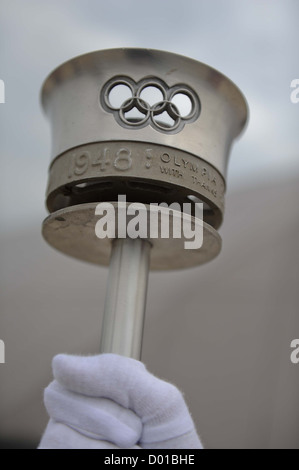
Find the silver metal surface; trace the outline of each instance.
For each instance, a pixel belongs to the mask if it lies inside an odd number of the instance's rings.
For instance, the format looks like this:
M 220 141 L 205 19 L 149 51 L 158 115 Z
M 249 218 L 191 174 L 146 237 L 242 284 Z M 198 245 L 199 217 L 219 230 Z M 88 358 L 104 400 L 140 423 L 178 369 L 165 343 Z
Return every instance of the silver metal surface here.
M 50 215 L 43 223 L 43 235 L 49 244 L 64 253 L 85 261 L 110 266 L 100 352 L 112 352 L 140 358 L 140 352 L 147 285 L 148 269 L 166 270 L 187 268 L 205 263 L 216 257 L 221 250 L 221 240 L 217 230 L 223 221 L 226 170 L 231 146 L 244 128 L 247 118 L 247 104 L 239 89 L 226 77 L 211 67 L 183 56 L 162 51 L 146 49 L 115 49 L 94 52 L 72 59 L 54 70 L 44 83 L 41 98 L 43 107 L 51 125 L 52 147 L 47 194 L 47 205 Z M 168 214 L 171 226 L 176 227 L 188 217 L 193 229 L 201 229 L 203 243 L 195 249 L 186 249 L 184 235 L 178 238 L 171 232 L 169 238 L 147 234 L 135 239 L 118 239 L 119 195 L 124 195 L 127 203 L 143 203 L 145 208 L 145 219 L 149 224 L 150 204 L 178 204 L 178 211 L 162 210 L 161 217 Z M 95 232 L 97 223 L 96 206 L 103 202 L 110 203 L 115 210 L 108 221 L 114 221 L 117 230 L 109 237 L 100 240 Z M 198 202 L 203 203 L 203 220 L 195 216 Z M 187 201 L 191 207 L 190 215 L 186 214 Z
M 225 184 L 223 179 L 215 169 L 207 162 L 199 158 L 176 149 L 146 143 L 112 141 L 114 142 L 89 144 L 66 152 L 62 157 L 55 160 L 50 168 L 47 205 L 51 213 L 65 206 L 70 206 L 87 202 L 116 200 L 119 194 L 126 195 L 127 200 L 133 202 L 154 203 L 166 202 L 170 204 L 176 202 L 183 204 L 197 198 L 205 203 L 204 220 L 215 228 L 219 227 L 222 221 L 224 209 L 224 198 Z M 119 170 L 120 165 L 131 167 L 126 170 Z M 64 186 L 65 181 L 69 180 L 70 173 L 72 182 Z M 103 173 L 100 179 L 95 175 L 99 172 Z
M 100 352 L 104 353 L 108 352 L 122 355 L 134 358 L 140 361 L 145 310 L 151 247 L 150 243 L 146 241 L 138 239 L 134 240 L 128 238 L 113 240 L 111 256 L 103 320 L 100 347 Z
M 226 77 L 211 67 L 183 56 L 162 51 L 143 49 L 113 49 L 91 53 L 73 59 L 58 67 L 45 81 L 42 92 L 42 104 L 51 124 L 52 140 L 52 152 L 47 195 L 47 205 L 50 212 L 69 206 L 90 202 L 116 200 L 118 194 L 126 194 L 128 200 L 134 202 L 186 202 L 191 195 L 205 202 L 205 220 L 215 228 L 220 227 L 223 216 L 226 169 L 231 145 L 244 127 L 247 117 L 247 105 L 239 89 Z M 113 92 L 120 89 L 119 96 L 113 96 Z
M 52 131 L 52 160 L 68 150 L 87 143 L 131 140 L 135 142 L 146 142 L 176 148 L 207 160 L 225 177 L 227 160 L 231 141 L 240 134 L 247 119 L 247 107 L 244 97 L 238 89 L 228 78 L 209 66 L 184 56 L 162 51 L 146 49 L 133 49 L 128 48 L 98 51 L 77 57 L 58 67 L 45 81 L 42 92 L 43 107 L 51 121 Z M 175 87 L 181 88 L 185 86 L 192 90 L 201 102 L 201 111 L 198 119 L 187 125 L 177 134 L 159 132 L 150 126 L 127 129 L 120 126 L 111 113 L 101 106 L 101 89 L 105 92 L 107 83 L 116 77 L 120 80 L 126 77 L 130 81 L 136 83 L 149 77 L 164 82 L 169 89 Z
M 54 212 L 43 222 L 43 235 L 45 239 L 51 246 L 64 253 L 75 258 L 95 264 L 109 266 L 111 251 L 111 243 L 114 238 L 98 239 L 95 232 L 95 225 L 102 216 L 96 214 L 96 203 L 91 203 L 74 206 Z M 173 238 L 171 229 L 169 238 L 162 238 L 160 231 L 157 238 L 146 238 L 152 245 L 150 269 L 155 270 L 170 270 L 190 268 L 209 262 L 219 254 L 221 247 L 221 239 L 217 231 L 208 224 L 191 216 L 192 226 L 195 231 L 195 223 L 198 230 L 203 229 L 203 245 L 197 249 L 185 249 L 184 244 L 187 240 L 182 232 L 181 238 Z M 187 214 L 165 208 L 160 208 L 161 213 L 160 222 L 162 215 L 169 216 L 170 229 L 182 225 L 182 218 L 190 218 Z M 115 210 L 111 222 L 115 224 L 117 234 L 119 203 L 111 203 Z M 126 215 L 127 224 L 134 217 Z M 148 228 L 150 223 L 149 206 L 146 206 L 148 210 Z M 110 218 L 106 218 L 110 223 Z

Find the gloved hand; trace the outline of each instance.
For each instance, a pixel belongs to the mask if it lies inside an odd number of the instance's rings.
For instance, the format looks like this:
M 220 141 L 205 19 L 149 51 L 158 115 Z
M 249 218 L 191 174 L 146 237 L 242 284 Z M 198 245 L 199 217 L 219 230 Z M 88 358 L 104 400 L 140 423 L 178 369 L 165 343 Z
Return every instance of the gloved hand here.
M 107 354 L 85 357 L 60 354 L 53 359 L 53 372 L 55 380 L 45 389 L 44 400 L 46 408 L 50 416 L 50 420 L 40 442 L 39 449 L 106 449 L 125 448 L 198 449 L 202 446 L 181 392 L 173 385 L 157 378 L 148 372 L 143 363 L 133 359 L 113 354 Z

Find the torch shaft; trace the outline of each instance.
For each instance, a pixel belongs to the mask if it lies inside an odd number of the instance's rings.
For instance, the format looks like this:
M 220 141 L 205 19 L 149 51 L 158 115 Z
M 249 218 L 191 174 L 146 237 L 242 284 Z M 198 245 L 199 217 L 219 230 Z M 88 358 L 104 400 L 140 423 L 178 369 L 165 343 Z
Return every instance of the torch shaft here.
M 149 269 L 150 261 L 151 244 L 146 240 L 125 238 L 113 240 L 110 262 L 102 328 L 100 347 L 100 353 L 113 353 L 122 355 L 140 360 L 145 312 Z

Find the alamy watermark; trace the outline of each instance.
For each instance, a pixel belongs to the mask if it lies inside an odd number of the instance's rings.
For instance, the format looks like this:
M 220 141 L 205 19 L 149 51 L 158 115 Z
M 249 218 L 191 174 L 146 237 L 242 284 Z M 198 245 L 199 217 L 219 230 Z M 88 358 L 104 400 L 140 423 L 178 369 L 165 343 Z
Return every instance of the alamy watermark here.
M 293 104 L 295 104 L 299 103 L 299 78 L 297 79 L 293 79 L 291 82 L 290 87 L 293 89 L 290 95 L 290 99 Z
M 173 203 L 169 205 L 166 203 L 152 203 L 147 206 L 142 203 L 133 203 L 127 204 L 125 195 L 119 195 L 116 206 L 108 202 L 99 203 L 96 207 L 95 214 L 102 217 L 97 221 L 95 228 L 96 235 L 99 239 L 110 238 L 152 239 L 163 238 L 180 238 L 184 239 L 184 249 L 197 249 L 201 248 L 203 241 L 203 203 L 182 203 L 183 211 L 179 203 Z
M 292 363 L 295 364 L 299 364 L 299 339 L 295 339 L 291 342 L 290 346 L 293 350 L 290 357 Z
M 1 78 L 0 81 L 0 102 L 1 104 L 5 103 L 5 85 L 3 80 Z
M 4 341 L 0 339 L 0 364 L 3 363 L 5 363 L 5 346 Z

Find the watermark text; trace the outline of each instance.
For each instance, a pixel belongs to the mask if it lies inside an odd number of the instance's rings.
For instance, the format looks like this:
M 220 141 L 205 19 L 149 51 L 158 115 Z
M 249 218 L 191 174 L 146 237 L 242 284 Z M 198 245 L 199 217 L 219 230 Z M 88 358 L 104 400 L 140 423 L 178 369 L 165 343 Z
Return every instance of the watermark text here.
M 106 202 L 99 203 L 96 207 L 95 214 L 101 216 L 97 222 L 95 228 L 96 236 L 100 239 L 108 238 L 112 239 L 116 238 L 147 239 L 156 239 L 160 238 L 169 239 L 175 238 L 184 240 L 184 249 L 200 249 L 203 243 L 203 203 L 182 203 L 183 209 L 182 211 L 180 204 L 175 202 L 171 204 L 164 203 L 152 203 L 148 205 L 141 203 L 133 203 L 127 204 L 125 195 L 118 195 L 117 209 L 112 203 Z
M 291 342 L 290 346 L 293 351 L 292 352 L 290 358 L 292 363 L 295 364 L 299 364 L 299 339 L 295 339 Z
M 299 103 L 299 78 L 295 79 L 294 78 L 291 82 L 290 87 L 293 89 L 290 95 L 290 99 L 293 104 L 295 104 Z
M 5 103 L 5 85 L 3 80 L 1 78 L 0 81 L 0 102 L 1 104 Z
M 5 363 L 5 346 L 4 341 L 0 339 L 0 364 L 3 363 Z

